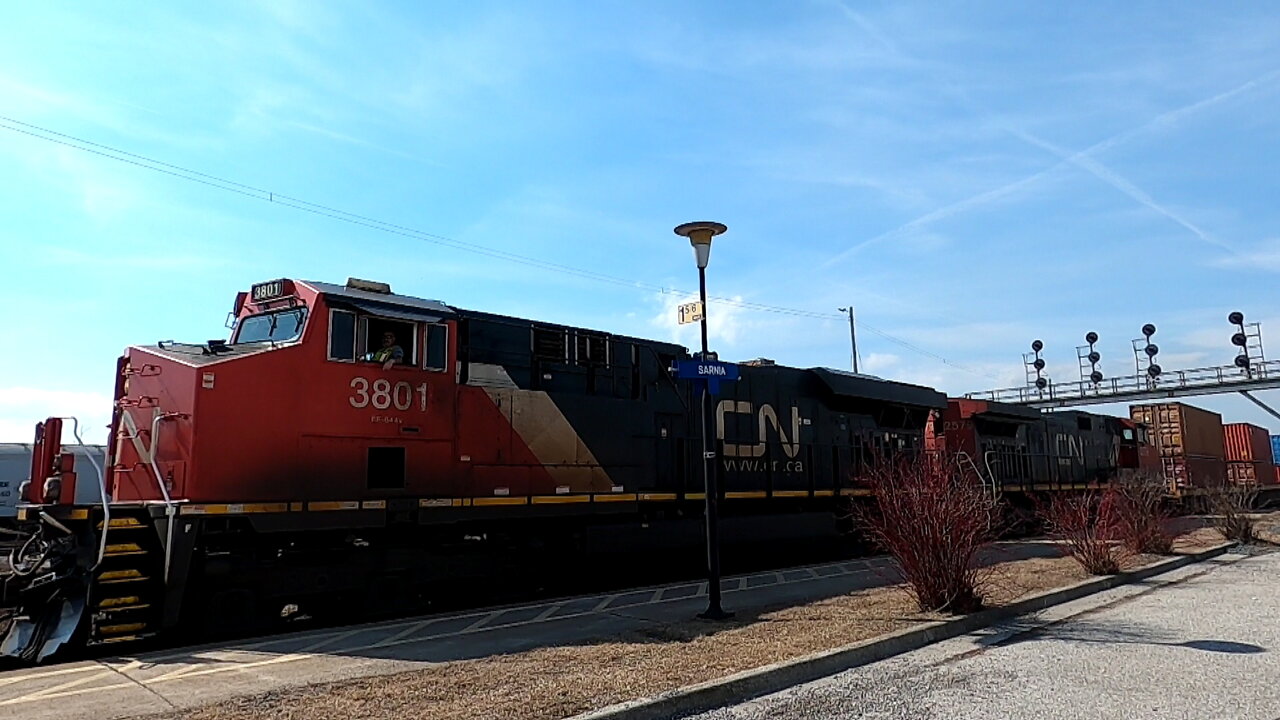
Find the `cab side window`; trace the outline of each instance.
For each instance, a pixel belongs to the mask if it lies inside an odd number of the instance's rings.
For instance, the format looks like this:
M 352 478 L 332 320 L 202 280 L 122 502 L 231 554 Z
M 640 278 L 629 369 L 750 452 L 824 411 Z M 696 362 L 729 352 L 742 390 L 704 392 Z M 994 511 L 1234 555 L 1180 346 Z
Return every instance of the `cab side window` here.
M 329 335 L 329 360 L 354 361 L 356 357 L 356 321 L 355 314 L 347 311 L 337 310 L 332 310 L 330 314 Z
M 444 371 L 448 369 L 448 326 L 444 324 L 428 324 L 426 328 L 426 337 L 423 369 L 433 371 Z
M 368 358 L 376 358 L 384 348 L 398 346 L 403 354 L 398 364 L 416 365 L 417 343 L 415 323 L 370 316 L 362 316 L 359 323 L 360 327 L 359 345 L 363 348 L 362 356 Z

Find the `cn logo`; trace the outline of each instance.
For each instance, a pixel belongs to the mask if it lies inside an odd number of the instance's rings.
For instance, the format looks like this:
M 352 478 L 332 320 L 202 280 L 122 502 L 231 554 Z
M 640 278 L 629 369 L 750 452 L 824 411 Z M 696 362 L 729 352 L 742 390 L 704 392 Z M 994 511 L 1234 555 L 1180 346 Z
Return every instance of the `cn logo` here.
M 766 403 L 760 406 L 758 412 L 754 410 L 752 402 L 724 400 L 718 404 L 716 413 L 717 437 L 723 444 L 724 455 L 728 457 L 739 457 L 752 458 L 764 456 L 767 448 L 768 427 L 771 425 L 778 435 L 783 448 L 788 458 L 795 458 L 799 452 L 799 430 L 801 422 L 798 407 L 791 406 L 790 436 L 784 431 L 773 407 Z M 730 414 L 738 414 L 753 415 L 757 417 L 757 442 L 753 444 L 738 444 L 723 442 L 725 438 L 726 416 Z

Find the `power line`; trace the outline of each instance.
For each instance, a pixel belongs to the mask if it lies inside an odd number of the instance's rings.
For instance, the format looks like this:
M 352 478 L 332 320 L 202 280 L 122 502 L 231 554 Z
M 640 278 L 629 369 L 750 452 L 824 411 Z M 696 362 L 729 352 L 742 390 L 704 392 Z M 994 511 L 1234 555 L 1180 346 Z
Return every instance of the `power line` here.
M 677 292 L 687 295 L 691 293 L 544 260 L 439 235 L 313 202 L 166 162 L 74 136 L 0 114 L 0 128 L 210 187 L 359 226 L 459 250 L 608 284 L 662 293 Z M 813 311 L 769 305 L 725 297 L 708 297 L 709 301 L 741 308 L 800 318 L 831 320 L 844 317 L 834 313 Z M 865 323 L 859 323 L 862 327 L 888 341 L 963 371 L 996 379 L 994 375 L 968 368 Z

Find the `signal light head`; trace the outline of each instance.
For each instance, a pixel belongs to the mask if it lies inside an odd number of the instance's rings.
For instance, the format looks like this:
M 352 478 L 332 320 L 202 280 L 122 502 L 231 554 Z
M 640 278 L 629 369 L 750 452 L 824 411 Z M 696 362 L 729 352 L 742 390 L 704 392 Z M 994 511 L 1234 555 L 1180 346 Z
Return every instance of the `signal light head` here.
M 1036 379 L 1035 384 L 1037 388 L 1042 390 L 1047 387 L 1048 382 L 1045 378 L 1041 377 Z
M 1099 338 L 1098 333 L 1090 331 L 1085 335 L 1085 339 L 1087 343 L 1091 345 L 1097 342 Z
M 1044 359 L 1040 358 L 1036 358 L 1032 364 L 1036 370 L 1043 370 L 1046 365 Z
M 1043 350 L 1044 345 L 1042 341 L 1037 339 L 1031 343 L 1031 349 L 1035 352 L 1039 352 Z
M 1162 371 L 1161 367 L 1157 364 L 1153 364 L 1149 365 L 1147 371 L 1148 375 L 1154 378 L 1160 375 Z
M 1103 379 L 1103 374 L 1099 371 L 1096 370 L 1091 373 L 1090 378 L 1093 383 L 1096 384 L 1100 383 Z
M 1145 337 L 1149 338 L 1156 333 L 1156 326 L 1149 323 L 1142 326 L 1142 333 Z
M 1090 362 L 1094 364 L 1100 361 L 1100 353 L 1094 351 L 1089 353 L 1087 357 Z
M 1149 344 L 1144 348 L 1144 352 L 1150 357 L 1153 358 L 1159 351 L 1158 345 L 1153 344 Z
M 1242 354 L 1243 355 L 1238 355 L 1235 359 L 1235 366 L 1242 368 L 1248 368 L 1250 365 L 1250 360 L 1247 356 Z
M 1247 343 L 1247 337 L 1244 333 L 1236 332 L 1231 339 L 1232 344 L 1242 348 L 1246 347 Z
M 1228 315 L 1228 319 L 1229 323 L 1236 325 L 1240 325 L 1244 323 L 1244 318 L 1243 313 L 1237 311 L 1233 311 Z

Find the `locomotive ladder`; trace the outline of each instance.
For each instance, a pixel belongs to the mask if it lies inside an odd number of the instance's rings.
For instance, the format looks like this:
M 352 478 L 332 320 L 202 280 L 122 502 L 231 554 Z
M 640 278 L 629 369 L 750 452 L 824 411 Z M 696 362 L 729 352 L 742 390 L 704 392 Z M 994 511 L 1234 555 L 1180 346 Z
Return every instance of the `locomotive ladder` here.
M 163 602 L 169 579 L 176 509 L 156 460 L 157 437 L 161 423 L 181 415 L 157 411 L 152 418 L 149 447 L 142 445 L 138 430 L 129 413 L 122 413 L 128 440 L 132 441 L 154 476 L 165 507 L 166 538 L 162 541 L 146 504 L 128 506 L 104 504 L 104 517 L 97 527 L 101 539 L 98 561 L 91 571 L 88 599 L 90 618 L 87 645 L 97 645 L 143 639 L 158 632 L 163 620 Z
M 90 618 L 88 644 L 95 645 L 141 639 L 155 633 L 160 627 L 162 602 L 165 587 L 163 577 L 163 550 L 146 506 L 116 507 L 113 516 L 98 524 L 98 530 L 104 538 L 109 531 L 112 539 L 106 544 L 101 560 L 91 575 L 88 599 Z

